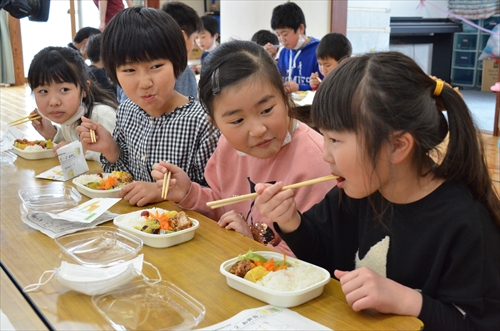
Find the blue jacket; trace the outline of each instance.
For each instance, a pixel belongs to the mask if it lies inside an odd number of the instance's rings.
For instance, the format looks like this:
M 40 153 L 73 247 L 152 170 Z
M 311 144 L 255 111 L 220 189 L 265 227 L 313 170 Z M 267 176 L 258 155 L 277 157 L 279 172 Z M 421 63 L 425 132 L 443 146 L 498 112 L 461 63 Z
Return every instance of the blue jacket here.
M 303 91 L 307 90 L 311 90 L 310 83 L 310 77 L 313 72 L 318 72 L 321 78 L 323 78 L 319 71 L 318 63 L 316 57 L 316 50 L 319 43 L 319 40 L 313 37 L 309 37 L 311 40 L 299 50 L 292 50 L 285 48 L 282 49 L 280 53 L 277 65 L 284 83 L 291 80 L 299 84 L 299 90 Z

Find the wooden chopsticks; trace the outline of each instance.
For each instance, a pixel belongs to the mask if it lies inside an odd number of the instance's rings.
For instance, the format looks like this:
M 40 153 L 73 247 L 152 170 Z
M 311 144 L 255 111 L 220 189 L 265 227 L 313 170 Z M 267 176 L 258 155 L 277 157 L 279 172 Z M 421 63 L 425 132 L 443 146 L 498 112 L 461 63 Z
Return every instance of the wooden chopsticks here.
M 169 184 L 171 176 L 171 171 L 167 171 L 164 175 L 164 180 L 162 188 L 162 192 L 161 195 L 162 199 L 166 200 L 167 198 L 169 186 Z
M 9 125 L 14 126 L 27 122 L 40 119 L 41 117 L 40 115 L 35 113 L 36 114 L 31 114 L 27 116 L 17 119 L 8 123 Z
M 243 195 L 236 197 L 228 198 L 209 202 L 205 205 L 214 209 L 228 205 L 256 198 L 259 195 L 256 193 L 252 193 L 250 194 Z M 293 189 L 314 184 L 322 182 L 339 178 L 338 176 L 328 175 L 330 176 L 326 176 L 318 178 L 297 183 L 289 185 L 283 187 L 282 190 Z
M 320 84 L 322 81 L 322 80 L 319 76 L 317 77 L 316 77 Z
M 91 143 L 96 143 L 96 140 L 95 131 L 92 129 L 89 130 L 91 141 Z

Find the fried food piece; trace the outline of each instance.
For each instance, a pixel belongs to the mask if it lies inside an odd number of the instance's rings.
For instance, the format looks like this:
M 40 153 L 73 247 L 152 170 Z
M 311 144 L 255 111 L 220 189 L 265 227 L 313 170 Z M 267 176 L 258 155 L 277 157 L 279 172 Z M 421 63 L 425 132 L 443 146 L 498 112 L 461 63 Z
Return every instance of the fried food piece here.
M 244 278 L 247 272 L 251 270 L 251 269 L 255 267 L 255 265 L 252 260 L 242 260 L 237 262 L 230 268 L 229 272 L 236 275 L 236 276 Z

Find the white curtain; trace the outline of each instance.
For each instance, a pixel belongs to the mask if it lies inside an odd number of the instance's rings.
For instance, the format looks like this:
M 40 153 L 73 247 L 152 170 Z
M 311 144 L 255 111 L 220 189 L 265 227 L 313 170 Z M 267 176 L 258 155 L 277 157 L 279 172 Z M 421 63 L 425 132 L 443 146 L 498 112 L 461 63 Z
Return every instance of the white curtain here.
M 0 10 L 0 70 L 0 84 L 14 84 L 15 82 L 14 64 L 12 51 L 10 37 L 10 33 L 8 25 L 8 21 L 7 12 L 3 10 Z

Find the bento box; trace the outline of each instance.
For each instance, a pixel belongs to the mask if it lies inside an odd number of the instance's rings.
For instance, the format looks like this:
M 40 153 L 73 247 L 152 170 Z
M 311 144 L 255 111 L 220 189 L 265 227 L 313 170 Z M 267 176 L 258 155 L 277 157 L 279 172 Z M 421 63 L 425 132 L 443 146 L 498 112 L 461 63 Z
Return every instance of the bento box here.
M 187 217 L 183 212 L 168 211 L 160 208 L 151 208 L 137 211 L 116 217 L 113 222 L 117 227 L 142 239 L 145 245 L 157 248 L 164 248 L 183 243 L 192 239 L 195 235 L 195 231 L 199 226 L 199 222 L 195 219 Z M 154 229 L 150 232 L 151 229 L 144 229 L 150 220 L 158 220 L 158 223 L 162 222 L 164 223 L 169 221 L 168 215 L 175 217 L 176 214 L 182 216 L 183 221 L 183 225 L 187 222 L 191 223 L 189 227 L 185 228 L 181 227 L 176 229 L 161 231 L 165 233 L 156 233 L 157 226 L 162 224 L 153 224 Z M 148 212 L 148 216 L 144 215 Z
M 290 257 L 286 257 L 286 261 L 290 266 L 286 270 L 282 270 L 270 272 L 262 278 L 262 282 L 258 281 L 255 283 L 229 272 L 230 268 L 238 261 L 238 256 L 222 263 L 220 266 L 220 271 L 225 277 L 229 286 L 241 292 L 272 305 L 286 308 L 300 305 L 322 294 L 324 287 L 331 279 L 329 272 L 325 269 L 295 258 Z M 278 252 L 264 251 L 253 252 L 268 259 L 272 258 L 276 261 L 283 260 L 284 256 Z
M 118 195 L 121 190 L 127 183 L 119 181 L 117 178 L 123 174 L 127 174 L 125 176 L 127 181 L 131 182 L 132 178 L 129 174 L 122 172 L 116 172 L 112 173 L 87 174 L 81 175 L 73 179 L 73 183 L 76 187 L 79 192 L 90 198 L 118 198 Z M 109 181 L 113 181 L 113 183 L 109 183 L 108 187 L 105 186 Z M 96 188 L 96 189 L 88 186 L 93 184 Z M 101 185 L 105 187 L 99 188 L 96 187 L 102 186 Z

